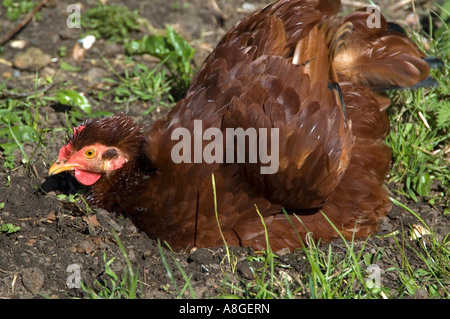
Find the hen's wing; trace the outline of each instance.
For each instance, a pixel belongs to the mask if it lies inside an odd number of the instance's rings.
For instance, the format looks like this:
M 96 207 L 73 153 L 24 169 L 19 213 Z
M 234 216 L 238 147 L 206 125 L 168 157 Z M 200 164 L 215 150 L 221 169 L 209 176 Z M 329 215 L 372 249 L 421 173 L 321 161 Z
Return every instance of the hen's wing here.
M 380 104 L 377 97 L 368 88 L 350 81 L 342 81 L 340 84 L 346 106 L 348 119 L 353 123 L 352 129 L 355 139 L 350 160 L 348 167 L 339 183 L 327 199 L 323 206 L 317 209 L 287 210 L 288 216 L 281 212 L 264 217 L 271 248 L 275 251 L 284 248 L 294 249 L 301 246 L 309 235 L 310 239 L 327 241 L 338 237 L 335 227 L 348 239 L 363 237 L 375 232 L 379 221 L 391 208 L 387 190 L 384 185 L 386 175 L 389 169 L 391 154 L 390 148 L 385 145 L 383 141 L 389 129 L 389 124 L 386 114 L 380 110 Z M 241 221 L 234 226 L 235 233 L 239 235 L 243 245 L 249 245 L 257 249 L 264 249 L 266 233 L 255 218 Z M 330 222 L 322 214 L 326 215 Z
M 234 27 L 219 44 L 196 75 L 185 99 L 179 103 L 166 122 L 161 122 L 154 126 L 149 139 L 150 155 L 155 165 L 162 170 L 170 164 L 167 148 L 176 144 L 171 139 L 173 129 L 185 127 L 194 135 L 194 119 L 202 120 L 203 130 L 212 127 L 219 128 L 223 133 L 228 128 L 256 129 L 260 141 L 264 138 L 259 135 L 259 129 L 266 129 L 268 138 L 274 128 L 279 130 L 278 141 L 268 147 L 267 154 L 277 153 L 276 173 L 262 175 L 260 169 L 271 164 L 249 163 L 250 149 L 246 147 L 246 163 L 241 166 L 242 182 L 247 184 L 255 196 L 264 196 L 276 204 L 295 209 L 319 207 L 338 183 L 348 163 L 352 140 L 350 132 L 350 123 L 344 121 L 343 108 L 335 91 L 329 89 L 330 71 L 329 57 L 325 33 L 316 27 L 338 10 L 337 1 L 304 1 L 279 1 L 246 18 Z M 183 165 L 176 169 L 188 176 L 207 176 L 218 169 L 220 165 Z M 231 151 L 228 147 L 224 152 L 224 156 Z M 237 148 L 232 152 L 237 156 Z M 208 142 L 199 147 L 204 148 Z
M 278 56 L 262 56 L 250 64 L 248 69 L 242 68 L 237 72 L 242 72 L 241 78 L 250 78 L 251 85 L 246 86 L 239 97 L 234 98 L 224 113 L 224 127 L 267 129 L 268 133 L 278 128 L 279 137 L 268 147 L 268 154 L 275 154 L 278 166 L 276 171 L 261 175 L 261 170 L 268 165 L 260 162 L 255 164 L 247 163 L 241 166 L 242 175 L 247 183 L 271 201 L 292 209 L 304 209 L 320 207 L 339 182 L 348 164 L 352 142 L 350 123 L 345 122 L 343 108 L 335 91 L 328 88 L 330 81 L 329 75 L 328 52 L 325 40 L 325 34 L 315 26 L 297 45 L 294 57 L 300 64 L 296 65 L 288 59 Z M 264 141 L 260 134 L 259 138 L 263 145 L 272 140 Z M 247 148 L 247 159 L 252 152 Z

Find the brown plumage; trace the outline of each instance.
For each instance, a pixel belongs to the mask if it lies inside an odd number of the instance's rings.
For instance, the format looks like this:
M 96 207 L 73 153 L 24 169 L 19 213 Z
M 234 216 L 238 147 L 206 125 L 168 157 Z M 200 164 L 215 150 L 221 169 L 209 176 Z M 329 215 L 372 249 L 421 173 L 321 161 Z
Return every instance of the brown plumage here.
M 379 221 L 392 208 L 384 184 L 392 153 L 383 141 L 389 130 L 389 122 L 384 111 L 390 100 L 373 90 L 413 86 L 427 77 L 429 69 L 422 52 L 401 32 L 390 27 L 382 17 L 381 28 L 371 29 L 365 24 L 369 14 L 364 8 L 342 19 L 336 17 L 340 6 L 339 1 L 325 0 L 282 0 L 269 5 L 245 18 L 227 33 L 207 59 L 195 76 L 185 98 L 178 102 L 167 118 L 156 122 L 148 132 L 123 115 L 91 120 L 75 131 L 70 143 L 62 148 L 57 162 L 50 169 L 51 174 L 74 169 L 76 178 L 91 187 L 87 198 L 92 204 L 129 217 L 151 237 L 167 240 L 174 249 L 223 245 L 216 219 L 217 212 L 220 226 L 228 245 L 251 246 L 255 249 L 264 249 L 266 245 L 264 224 L 272 248 L 276 251 L 283 248 L 293 249 L 301 246 L 307 235 L 312 239 L 330 240 L 339 236 L 322 212 L 346 238 L 364 237 L 375 232 Z M 179 141 L 171 136 L 176 128 L 187 128 L 193 138 L 195 120 L 201 120 L 203 132 L 209 128 L 217 128 L 222 132 L 229 128 L 279 129 L 279 140 L 268 146 L 268 155 L 278 147 L 279 165 L 275 174 L 261 174 L 261 168 L 268 166 L 263 161 L 239 163 L 174 163 L 171 151 Z M 212 175 L 214 175 L 217 210 L 215 206 Z M 246 146 L 246 160 L 252 154 Z M 204 140 L 201 150 L 211 142 Z

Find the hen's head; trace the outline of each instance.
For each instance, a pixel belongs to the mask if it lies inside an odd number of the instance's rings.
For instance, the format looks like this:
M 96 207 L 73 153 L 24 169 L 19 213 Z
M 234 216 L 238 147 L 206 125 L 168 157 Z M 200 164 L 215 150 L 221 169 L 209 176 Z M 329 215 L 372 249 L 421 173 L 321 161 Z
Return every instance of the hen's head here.
M 73 134 L 70 138 L 67 144 L 60 149 L 58 159 L 49 169 L 49 175 L 53 175 L 66 171 L 73 171 L 75 177 L 81 184 L 89 186 L 94 184 L 103 176 L 107 176 L 112 172 L 121 168 L 128 162 L 137 156 L 141 148 L 142 143 L 144 139 L 143 129 L 127 116 L 121 115 L 92 119 L 75 128 Z

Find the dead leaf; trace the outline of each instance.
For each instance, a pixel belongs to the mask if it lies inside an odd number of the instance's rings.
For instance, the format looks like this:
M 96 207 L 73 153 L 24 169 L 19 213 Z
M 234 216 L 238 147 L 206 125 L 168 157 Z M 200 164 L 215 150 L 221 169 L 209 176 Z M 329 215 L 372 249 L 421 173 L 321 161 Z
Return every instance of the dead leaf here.
M 27 243 L 25 244 L 32 247 L 36 241 L 36 239 L 29 239 Z
M 89 215 L 87 216 L 83 216 L 83 218 L 82 219 L 87 223 L 89 227 L 96 227 L 100 226 L 100 225 L 96 216 L 97 215 Z
M 96 236 L 90 236 L 78 244 L 76 244 L 72 247 L 72 251 L 79 253 L 84 253 L 89 255 L 97 249 L 102 240 L 100 237 Z
M 48 223 L 51 223 L 56 220 L 56 217 L 55 212 L 52 212 L 48 214 L 46 218 Z

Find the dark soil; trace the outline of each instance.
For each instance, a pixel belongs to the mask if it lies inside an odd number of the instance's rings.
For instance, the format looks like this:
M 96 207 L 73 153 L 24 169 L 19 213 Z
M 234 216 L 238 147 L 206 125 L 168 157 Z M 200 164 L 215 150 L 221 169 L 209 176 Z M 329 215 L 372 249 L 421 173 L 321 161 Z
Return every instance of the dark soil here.
M 4 203 L 4 208 L 0 208 L 0 224 L 11 223 L 20 227 L 20 231 L 10 234 L 0 233 L 0 298 L 58 298 L 87 297 L 86 293 L 80 288 L 69 288 L 67 284 L 74 272 L 69 266 L 78 265 L 83 283 L 89 287 L 96 287 L 94 281 L 109 281 L 105 271 L 105 255 L 107 261 L 115 257 L 111 267 L 119 276 L 126 265 L 124 256 L 114 238 L 113 231 L 118 234 L 132 264 L 139 272 L 139 279 L 143 283 L 138 296 L 142 298 L 175 298 L 177 291 L 167 273 L 158 244 L 141 232 L 128 220 L 98 209 L 86 215 L 84 202 L 73 203 L 58 200 L 55 195 L 76 190 L 76 185 L 68 174 L 47 178 L 48 167 L 55 159 L 65 137 L 62 133 L 46 137 L 46 147 L 38 147 L 39 153 L 34 156 L 33 165 L 25 167 L 19 164 L 15 170 L 4 169 L 0 163 L 0 203 Z M 132 9 L 136 9 L 157 28 L 164 28 L 166 24 L 173 24 L 197 49 L 195 60 L 198 66 L 224 32 L 246 14 L 250 12 L 244 4 L 252 4 L 254 8 L 268 1 L 216 0 L 223 11 L 223 15 L 214 14 L 209 1 L 201 0 L 188 1 L 160 0 L 147 1 L 131 0 L 108 2 L 125 3 Z M 174 262 L 174 257 L 183 268 L 198 298 L 215 297 L 222 292 L 230 292 L 223 284 L 225 277 L 222 268 L 227 268 L 227 262 L 220 263 L 226 255 L 225 248 L 201 249 L 177 253 L 164 248 L 163 252 L 179 289 L 186 283 Z M 58 57 L 60 46 L 66 46 L 69 52 L 81 35 L 80 29 L 66 29 L 67 8 L 71 1 L 51 1 L 40 10 L 41 18 L 28 24 L 13 40 L 25 40 L 26 47 L 38 47 L 52 57 Z M 105 58 L 119 68 L 123 57 L 123 47 L 99 39 L 81 62 L 69 62 L 82 68 L 79 73 L 61 72 L 57 81 L 67 81 L 74 90 L 88 94 L 98 84 L 92 76 L 93 70 L 100 71 L 102 77 L 114 77 L 101 58 Z M 442 214 L 443 207 L 432 207 L 426 202 L 414 203 L 398 198 L 421 216 L 439 238 L 444 238 L 450 231 L 449 217 Z M 402 260 L 393 236 L 383 238 L 378 236 L 370 239 L 365 249 L 369 254 L 382 250 L 385 257 L 377 263 L 383 270 Z M 414 224 L 419 223 L 415 216 L 396 206 L 380 224 L 380 234 L 386 234 L 399 230 L 398 238 Z M 284 266 L 275 268 L 276 273 L 287 272 L 294 280 L 306 278 L 310 267 L 302 252 L 280 254 L 277 262 Z M 238 259 L 236 274 L 228 273 L 226 281 L 236 284 L 251 281 L 253 277 L 250 267 L 254 262 L 245 257 L 255 254 L 248 248 L 231 248 Z M 65 127 L 65 112 L 50 102 L 39 110 L 43 118 L 49 119 L 46 125 L 52 127 Z M 33 91 L 35 71 L 20 71 L 20 75 L 8 83 L 9 89 L 19 88 L 25 91 Z M 166 110 L 160 109 L 146 117 L 142 117 L 146 104 L 137 102 L 130 107 L 130 113 L 139 121 L 149 125 Z M 25 49 L 16 49 L 7 44 L 3 48 L 2 59 L 13 62 L 15 54 Z M 110 100 L 97 101 L 92 97 L 95 110 L 106 109 L 114 111 L 117 106 Z M 382 279 L 383 286 L 394 287 L 400 279 L 390 273 L 385 273 Z M 58 63 L 52 63 L 39 71 L 39 76 L 54 75 L 58 69 Z M 411 252 L 407 257 L 413 269 L 423 268 L 422 261 Z M 14 23 L 7 20 L 3 12 L 0 16 L 2 33 L 12 28 Z M 0 63 L 0 74 L 14 73 L 15 68 Z M 338 255 L 344 251 L 344 244 L 335 241 L 331 246 Z M 297 298 L 310 298 L 309 291 L 305 288 L 297 294 Z M 83 1 L 83 10 L 94 5 L 94 0 Z M 29 145 L 27 150 L 30 154 L 35 146 Z M 360 248 L 364 242 L 356 242 L 356 249 Z M 50 90 L 46 94 L 53 97 L 54 91 Z M 187 289 L 184 297 L 192 297 Z

